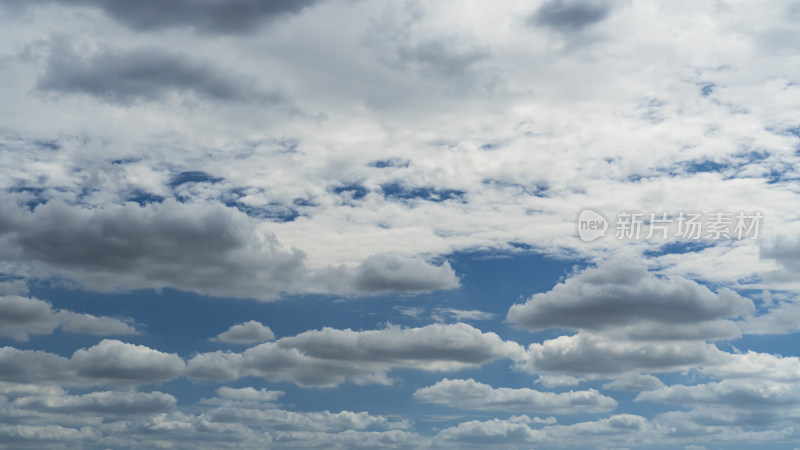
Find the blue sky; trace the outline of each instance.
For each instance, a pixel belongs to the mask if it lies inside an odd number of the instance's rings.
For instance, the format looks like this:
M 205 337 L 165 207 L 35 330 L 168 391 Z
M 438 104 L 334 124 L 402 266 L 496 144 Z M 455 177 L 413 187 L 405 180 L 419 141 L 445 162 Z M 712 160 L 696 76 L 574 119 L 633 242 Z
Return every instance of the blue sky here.
M 800 320 L 800 192 L 797 188 L 800 141 L 799 7 L 796 2 L 710 1 L 542 0 L 528 2 L 300 0 L 150 0 L 0 1 L 0 402 L 0 448 L 434 448 L 662 448 L 666 449 L 793 448 L 800 446 L 800 357 L 796 344 Z M 688 233 L 684 219 L 694 214 L 702 232 Z M 634 220 L 644 233 L 627 233 Z

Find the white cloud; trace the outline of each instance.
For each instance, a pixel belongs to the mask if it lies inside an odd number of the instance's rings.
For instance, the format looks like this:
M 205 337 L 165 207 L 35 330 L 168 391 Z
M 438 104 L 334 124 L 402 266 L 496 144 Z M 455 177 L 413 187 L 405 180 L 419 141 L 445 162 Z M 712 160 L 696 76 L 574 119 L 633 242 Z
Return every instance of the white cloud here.
M 495 333 L 485 333 L 466 324 L 434 324 L 419 328 L 407 328 L 392 326 L 380 330 L 356 331 L 327 328 L 303 333 L 253 347 L 240 354 L 219 352 L 200 354 L 188 361 L 188 376 L 204 379 L 232 379 L 247 375 L 260 376 L 273 381 L 289 381 L 306 386 L 333 386 L 349 381 L 361 384 L 373 383 L 390 384 L 387 372 L 394 368 L 410 368 L 431 371 L 449 371 L 480 366 L 493 360 L 503 358 L 518 359 L 523 357 L 525 351 L 518 344 L 501 340 Z
M 629 373 L 646 371 L 661 372 L 668 372 L 723 362 L 727 354 L 712 344 L 696 341 L 662 341 L 639 342 L 611 339 L 583 332 L 572 336 L 563 336 L 540 343 L 532 343 L 528 349 L 529 358 L 520 367 L 533 373 L 556 374 L 569 374 L 594 377 L 601 376 L 609 377 Z
M 618 404 L 614 399 L 601 394 L 593 389 L 582 391 L 571 391 L 562 393 L 542 392 L 527 388 L 497 388 L 472 380 L 444 379 L 431 386 L 419 389 L 414 394 L 415 398 L 426 402 L 442 404 L 456 408 L 472 410 L 490 410 L 526 412 L 541 414 L 565 414 L 606 412 L 615 409 Z
M 643 445 L 657 440 L 656 428 L 643 417 L 629 414 L 621 414 L 588 422 L 580 422 L 569 425 L 552 425 L 541 428 L 533 428 L 517 421 L 494 419 L 483 421 L 468 421 L 443 430 L 436 435 L 435 441 L 447 447 L 453 446 L 479 448 L 488 446 L 551 445 L 567 442 L 571 445 L 597 445 L 599 441 L 606 445 Z
M 160 392 L 141 393 L 129 392 L 101 391 L 81 395 L 35 396 L 28 396 L 16 398 L 9 406 L 16 408 L 47 413 L 66 414 L 88 414 L 104 416 L 119 416 L 166 412 L 172 410 L 178 401 L 171 395 Z
M 171 379 L 183 373 L 185 366 L 184 362 L 178 355 L 165 353 L 144 346 L 130 344 L 115 340 L 105 339 L 96 345 L 89 348 L 76 350 L 70 360 L 70 367 L 75 370 L 78 376 L 87 378 L 99 383 L 117 384 L 121 385 L 154 383 Z
M 431 317 L 440 322 L 446 321 L 449 318 L 457 322 L 468 321 L 475 321 L 488 320 L 494 317 L 493 314 L 477 310 L 466 310 L 454 308 L 436 308 L 431 315 Z
M 250 344 L 254 343 L 274 340 L 275 336 L 271 329 L 257 321 L 252 320 L 244 323 L 231 326 L 229 329 L 221 333 L 211 340 L 229 343 L 240 344 Z
M 616 378 L 609 382 L 603 385 L 603 389 L 627 391 L 641 391 L 659 388 L 664 386 L 664 383 L 658 378 L 652 375 L 646 374 L 628 374 Z

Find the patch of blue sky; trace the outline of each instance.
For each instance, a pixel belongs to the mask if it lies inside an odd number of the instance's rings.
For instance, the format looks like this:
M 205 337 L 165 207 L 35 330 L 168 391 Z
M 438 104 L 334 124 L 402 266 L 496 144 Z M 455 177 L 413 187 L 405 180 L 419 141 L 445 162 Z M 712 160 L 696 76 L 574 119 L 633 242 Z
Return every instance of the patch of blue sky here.
M 155 194 L 139 189 L 134 189 L 127 194 L 124 199 L 125 202 L 135 202 L 142 206 L 153 203 L 160 203 L 164 201 L 166 197 L 159 195 Z
M 176 174 L 171 177 L 169 184 L 170 187 L 174 188 L 181 185 L 189 183 L 216 183 L 221 182 L 223 178 L 213 176 L 203 171 L 184 171 Z
M 441 189 L 434 187 L 415 187 L 396 182 L 381 184 L 381 189 L 385 198 L 389 199 L 404 200 L 421 200 L 435 202 L 439 202 L 451 200 L 463 200 L 466 192 L 455 189 Z
M 341 195 L 346 196 L 353 200 L 358 200 L 362 199 L 367 195 L 369 191 L 366 187 L 361 184 L 357 183 L 349 183 L 341 185 L 335 186 L 331 188 L 331 192 Z

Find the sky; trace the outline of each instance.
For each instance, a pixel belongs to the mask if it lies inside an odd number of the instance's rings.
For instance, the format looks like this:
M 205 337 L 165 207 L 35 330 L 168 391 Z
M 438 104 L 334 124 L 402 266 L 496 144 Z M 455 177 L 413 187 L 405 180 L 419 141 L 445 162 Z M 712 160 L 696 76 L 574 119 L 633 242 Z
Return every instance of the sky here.
M 531 448 L 780 449 L 800 447 L 800 183 L 800 3 L 793 1 L 695 0 L 369 1 L 361 0 L 0 0 L 0 448 L 40 449 Z

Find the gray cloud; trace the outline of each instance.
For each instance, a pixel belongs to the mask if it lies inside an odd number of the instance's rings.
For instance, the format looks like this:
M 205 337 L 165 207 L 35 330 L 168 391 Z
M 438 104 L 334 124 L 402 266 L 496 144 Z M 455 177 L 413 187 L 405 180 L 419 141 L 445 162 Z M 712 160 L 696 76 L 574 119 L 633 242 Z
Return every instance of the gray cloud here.
M 373 255 L 360 264 L 354 271 L 352 283 L 357 290 L 367 292 L 397 292 L 430 291 L 440 289 L 449 289 L 458 287 L 458 283 L 455 273 L 449 264 L 445 261 L 441 266 L 435 267 L 420 259 L 406 258 L 395 255 Z
M 159 392 L 142 393 L 134 392 L 125 392 L 103 391 L 74 396 L 70 395 L 52 396 L 30 396 L 17 398 L 12 402 L 12 407 L 47 413 L 70 414 L 97 414 L 105 416 L 127 415 L 164 412 L 174 409 L 177 400 L 171 395 Z
M 560 328 L 591 330 L 606 330 L 610 333 L 640 339 L 699 339 L 737 336 L 739 332 L 735 324 L 724 319 L 751 313 L 754 309 L 753 303 L 728 289 L 720 289 L 717 294 L 693 281 L 681 277 L 662 278 L 648 272 L 644 267 L 611 261 L 596 268 L 587 269 L 544 293 L 536 294 L 524 304 L 512 305 L 507 316 L 508 320 L 522 327 L 533 330 Z
M 0 221 L 0 255 L 4 259 L 14 261 L 17 268 L 28 267 L 27 274 L 36 273 L 43 277 L 58 275 L 75 279 L 91 289 L 103 290 L 170 287 L 218 296 L 273 300 L 283 293 L 312 292 L 319 293 L 362 294 L 396 292 L 421 292 L 458 287 L 458 280 L 448 263 L 436 266 L 419 259 L 377 254 L 354 267 L 341 266 L 313 271 L 305 265 L 306 254 L 296 249 L 285 250 L 270 233 L 257 233 L 255 221 L 236 209 L 210 202 L 182 203 L 170 199 L 142 206 L 130 203 L 89 210 L 55 201 L 37 206 L 33 212 L 24 211 L 8 202 L 0 206 L 5 212 Z M 78 318 L 73 316 L 72 327 L 79 327 Z
M 0 335 L 10 337 L 18 341 L 28 341 L 30 334 L 50 334 L 59 327 L 68 332 L 102 335 L 115 334 L 135 334 L 136 330 L 125 322 L 109 317 L 101 317 L 64 310 L 53 310 L 49 303 L 38 299 L 13 295 L 0 297 Z
M 0 381 L 13 382 L 37 382 L 79 386 L 92 385 L 107 385 L 128 386 L 166 381 L 182 374 L 185 367 L 183 360 L 176 354 L 168 354 L 143 346 L 130 344 L 106 339 L 94 346 L 78 350 L 69 358 L 41 351 L 21 350 L 11 347 L 0 348 Z
M 663 372 L 683 370 L 700 365 L 721 363 L 727 355 L 712 344 L 700 341 L 678 341 L 638 342 L 611 339 L 582 332 L 572 336 L 563 336 L 540 343 L 531 344 L 528 350 L 530 359 L 521 366 L 532 373 L 571 374 L 593 376 L 611 376 L 625 373 L 654 371 Z
M 454 370 L 478 366 L 499 358 L 521 359 L 525 351 L 516 343 L 503 341 L 495 333 L 485 333 L 466 324 L 441 325 L 435 324 L 419 328 L 404 328 L 393 326 L 379 330 L 357 331 L 326 328 L 315 331 L 310 331 L 253 347 L 242 353 L 216 352 L 197 355 L 188 362 L 188 375 L 196 378 L 229 380 L 248 375 L 259 376 L 274 381 L 290 381 L 303 386 L 333 386 L 349 381 L 362 384 L 373 383 L 390 384 L 386 373 L 393 368 L 410 368 L 432 371 Z
M 570 31 L 579 30 L 602 21 L 609 15 L 613 8 L 612 2 L 605 0 L 546 0 L 530 18 L 530 23 L 541 26 L 563 31 Z
M 186 0 L 145 0 L 130 2 L 123 0 L 79 0 L 75 1 L 55 0 L 35 0 L 30 2 L 10 2 L 11 6 L 17 8 L 34 4 L 45 4 L 54 3 L 70 6 L 86 6 L 99 8 L 116 21 L 135 30 L 144 31 L 173 27 L 190 27 L 203 32 L 226 33 L 243 33 L 253 30 L 265 22 L 290 14 L 295 14 L 316 4 L 319 0 L 204 0 L 200 1 Z
M 284 103 L 284 98 L 280 93 L 266 91 L 259 88 L 255 79 L 229 74 L 209 64 L 194 61 L 180 54 L 153 47 L 147 48 L 119 49 L 102 48 L 89 55 L 78 54 L 67 42 L 56 42 L 50 46 L 50 53 L 46 61 L 46 69 L 37 81 L 36 87 L 38 91 L 65 94 L 86 94 L 105 102 L 128 105 L 141 101 L 163 100 L 172 93 L 189 94 L 214 100 L 241 102 Z
M 229 343 L 240 344 L 249 344 L 273 340 L 275 338 L 274 334 L 270 328 L 256 321 L 252 320 L 241 324 L 234 325 L 211 340 Z
M 70 364 L 78 376 L 93 380 L 100 385 L 104 383 L 121 385 L 154 383 L 171 379 L 183 373 L 185 366 L 184 362 L 178 355 L 165 353 L 143 346 L 124 343 L 119 341 L 106 339 L 94 346 L 87 349 L 80 349 L 75 352 L 70 360 Z
M 571 391 L 562 393 L 542 392 L 527 388 L 496 388 L 472 379 L 464 380 L 456 380 L 444 379 L 431 386 L 419 389 L 413 394 L 416 399 L 428 402 L 442 404 L 461 409 L 478 410 L 493 410 L 537 413 L 542 414 L 594 413 L 611 411 L 617 407 L 617 402 L 593 389 L 582 391 Z

